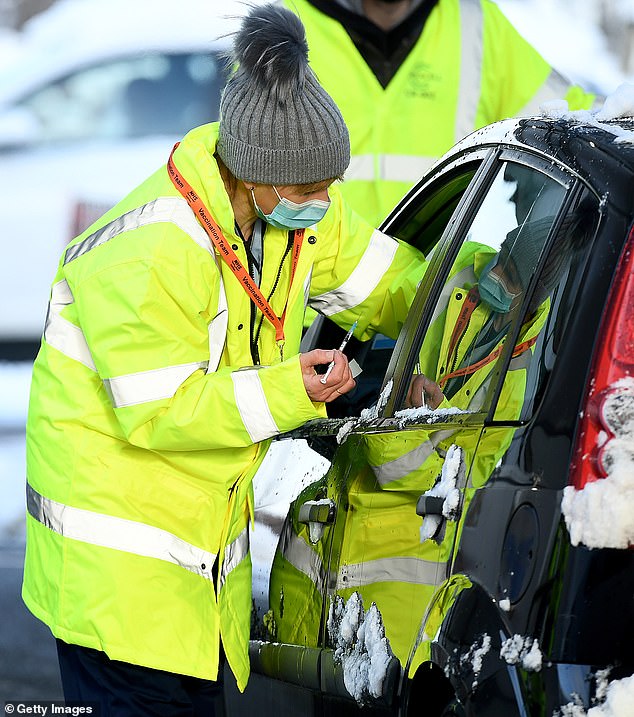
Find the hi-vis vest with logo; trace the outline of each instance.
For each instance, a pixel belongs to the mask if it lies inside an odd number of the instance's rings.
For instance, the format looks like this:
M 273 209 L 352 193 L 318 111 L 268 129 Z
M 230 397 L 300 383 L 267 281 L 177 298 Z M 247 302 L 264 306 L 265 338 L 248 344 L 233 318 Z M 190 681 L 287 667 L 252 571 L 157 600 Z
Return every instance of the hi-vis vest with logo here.
M 377 604 L 393 652 L 405 666 L 426 607 L 439 584 L 446 578 L 456 524 L 447 524 L 445 537 L 440 546 L 431 540 L 420 543 L 419 532 L 421 521 L 415 510 L 417 496 L 432 487 L 442 469 L 446 450 L 454 441 L 461 447 L 470 470 L 465 499 L 467 504 L 475 489 L 483 485 L 512 438 L 512 429 L 488 429 L 481 438 L 478 431 L 432 430 L 425 429 L 363 435 L 349 451 L 356 454 L 363 452 L 366 469 L 352 476 L 346 488 L 348 509 L 338 517 L 346 520 L 341 544 L 332 549 L 339 558 L 338 568 L 330 573 L 323 545 L 311 543 L 304 525 L 295 532 L 291 521 L 287 521 L 275 559 L 270 598 L 274 612 L 279 606 L 279 594 L 284 596 L 284 614 L 275 613 L 277 640 L 313 644 L 317 642 L 321 607 L 320 596 L 309 605 L 309 598 L 325 588 L 327 582 L 346 600 L 353 591 L 359 592 L 367 609 L 373 601 Z M 447 348 L 463 303 L 481 270 L 492 257 L 491 249 L 480 244 L 468 243 L 464 247 L 437 305 L 420 357 L 421 372 L 437 381 L 445 370 Z M 517 420 L 524 398 L 526 375 L 533 349 L 528 348 L 511 360 L 498 403 L 497 417 L 507 420 Z M 474 372 L 450 401 L 445 400 L 440 408 L 452 406 L 472 411 L 482 410 L 495 361 Z M 544 303 L 523 327 L 517 343 L 524 342 L 539 334 L 548 312 L 548 301 Z M 483 308 L 473 314 L 463 345 L 467 348 L 490 312 Z M 372 529 L 380 521 L 381 530 Z
M 64 641 L 105 651 L 113 659 L 207 679 L 216 678 L 220 637 L 240 690 L 247 682 L 251 586 L 248 525 L 252 509 L 252 478 L 272 437 L 325 414 L 324 405 L 311 403 L 304 389 L 298 353 L 306 302 L 347 327 L 358 317 L 358 337 L 367 339 L 376 331 L 397 335 L 425 266 L 417 251 L 367 226 L 344 205 L 336 188 L 331 191 L 332 205 L 325 220 L 308 229 L 290 291 L 290 260 L 282 261 L 289 241 L 288 232 L 267 227 L 260 287 L 267 297 L 277 281 L 270 305 L 281 316 L 288 296 L 283 362 L 280 357 L 272 325 L 263 321 L 258 345 L 262 366 L 253 367 L 250 348 L 250 299 L 228 267 L 221 261 L 191 209 L 171 183 L 165 165 L 72 243 L 62 256 L 53 285 L 42 345 L 34 367 L 27 430 L 27 548 L 23 596 L 28 607 Z M 243 243 L 236 235 L 231 205 L 213 158 L 218 125 L 205 125 L 187 134 L 174 154 L 175 164 L 205 203 L 243 263 L 248 263 Z
M 300 16 L 306 28 L 311 66 L 322 84 L 338 105 L 350 131 L 352 157 L 342 190 L 349 204 L 373 225 L 378 225 L 435 160 L 470 132 L 492 122 L 509 117 L 538 114 L 541 102 L 552 99 L 568 98 L 571 109 L 589 108 L 594 97 L 570 85 L 518 34 L 496 5 L 488 0 L 440 0 L 430 13 L 420 37 L 395 75 L 384 90 L 341 24 L 318 10 L 307 0 L 285 0 L 286 6 Z

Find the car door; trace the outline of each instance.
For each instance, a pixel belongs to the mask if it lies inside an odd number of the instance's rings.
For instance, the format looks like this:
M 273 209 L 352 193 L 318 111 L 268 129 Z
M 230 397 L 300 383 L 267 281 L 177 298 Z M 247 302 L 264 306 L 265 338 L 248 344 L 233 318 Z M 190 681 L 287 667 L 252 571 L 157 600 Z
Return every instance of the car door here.
M 484 459 L 477 454 L 487 416 L 500 396 L 497 388 L 504 363 L 516 359 L 515 348 L 531 340 L 532 327 L 523 326 L 520 300 L 502 329 L 492 332 L 482 309 L 471 318 L 478 329 L 469 333 L 464 350 L 451 345 L 453 331 L 446 319 L 452 300 L 459 309 L 479 275 L 512 232 L 514 240 L 530 224 L 540 220 L 543 243 L 566 193 L 564 182 L 491 149 L 442 167 L 438 175 L 412 194 L 385 229 L 429 251 L 430 237 L 435 241 L 430 266 L 395 348 L 379 338 L 363 361 L 375 374 L 365 378 L 374 381 L 388 358 L 390 363 L 379 399 L 356 418 L 313 427 L 311 440 L 322 445 L 338 443 L 331 469 L 323 479 L 307 487 L 292 506 L 282 532 L 270 579 L 270 610 L 265 621 L 270 637 L 253 644 L 252 661 L 255 673 L 276 680 L 271 689 L 279 699 L 290 691 L 305 690 L 308 713 L 319 712 L 328 701 L 354 698 L 359 702 L 392 702 L 399 677 L 416 649 L 419 627 L 438 586 L 448 578 L 459 519 L 475 488 L 483 485 L 510 438 L 508 428 L 488 432 L 489 452 Z M 415 373 L 424 371 L 435 380 L 446 379 L 448 397 L 439 411 L 406 408 L 405 395 Z M 454 377 L 443 359 L 453 352 L 466 367 L 478 364 L 478 368 Z M 433 488 L 442 483 L 449 485 L 453 508 L 446 508 Z M 374 644 L 360 644 L 359 633 L 374 635 Z M 481 356 L 470 364 L 467 357 L 473 344 Z M 540 251 L 528 258 L 536 263 Z M 486 327 L 488 335 L 477 344 Z M 516 344 L 503 342 L 508 335 Z M 367 630 L 358 631 L 367 620 Z
M 254 561 L 254 606 L 251 651 L 252 676 L 245 695 L 238 696 L 231 675 L 227 674 L 227 707 L 229 714 L 241 714 L 246 705 L 253 704 L 266 714 L 284 714 L 284 705 L 289 704 L 289 714 L 296 714 L 299 704 L 305 714 L 314 714 L 316 693 L 321 692 L 321 658 L 324 641 L 324 599 L 335 506 L 351 467 L 341 451 L 337 451 L 337 435 L 353 415 L 357 417 L 375 402 L 396 342 L 378 335 L 373 341 L 362 344 L 353 338 L 346 352 L 362 365 L 363 372 L 358 378 L 354 395 L 343 397 L 330 406 L 332 419 L 309 428 L 310 448 L 301 432 L 274 445 L 254 481 L 256 497 L 255 528 L 252 534 L 252 557 Z M 430 273 L 441 260 L 433 251 L 455 216 L 463 195 L 473 181 L 490 150 L 482 149 L 444 164 L 409 195 L 390 225 L 388 232 L 415 244 L 430 260 Z M 304 337 L 303 350 L 318 346 L 330 347 L 340 342 L 343 332 L 333 324 L 318 317 Z M 288 496 L 295 498 L 297 487 L 308 482 L 307 486 L 291 507 L 285 520 L 280 515 L 280 507 Z M 323 476 L 330 464 L 328 475 L 312 482 L 310 476 Z M 274 562 L 272 546 L 279 540 Z M 329 489 L 333 497 L 325 497 Z
M 554 230 L 571 181 L 541 164 L 506 152 L 496 159 L 445 243 L 442 264 L 428 289 L 422 285 L 387 374 L 383 397 L 386 407 L 376 419 L 353 426 L 343 462 L 349 469 L 332 494 L 337 507 L 328 567 L 329 580 L 325 602 L 330 610 L 323 642 L 340 654 L 345 681 L 347 654 L 351 671 L 365 651 L 370 662 L 373 647 L 344 640 L 350 619 L 362 623 L 372 605 L 376 613 L 372 618 L 389 642 L 389 652 L 407 669 L 421 640 L 420 627 L 438 589 L 451 575 L 452 558 L 464 515 L 473 496 L 485 484 L 510 443 L 523 403 L 527 366 L 549 308 L 546 299 L 530 307 L 523 302 L 549 234 Z M 486 272 L 494 260 L 509 271 L 505 278 L 514 295 L 507 310 L 484 301 Z M 423 374 L 440 384 L 445 398 L 437 409 L 412 408 L 407 396 L 416 374 Z M 359 686 L 358 678 L 347 677 L 357 699 L 389 698 L 370 684 Z M 495 411 L 496 426 L 488 424 Z

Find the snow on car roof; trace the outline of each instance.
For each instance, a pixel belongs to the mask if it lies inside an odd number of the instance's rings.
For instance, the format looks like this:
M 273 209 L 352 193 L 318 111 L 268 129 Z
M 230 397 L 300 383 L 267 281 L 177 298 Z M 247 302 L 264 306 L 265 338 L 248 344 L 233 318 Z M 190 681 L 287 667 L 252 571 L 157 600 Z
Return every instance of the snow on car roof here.
M 615 135 L 615 143 L 634 143 L 634 132 L 631 128 L 631 122 L 634 116 L 634 83 L 623 83 L 612 93 L 606 97 L 601 107 L 588 110 L 569 111 L 567 102 L 563 100 L 555 100 L 545 103 L 541 108 L 544 116 L 556 119 L 566 119 L 583 123 L 605 130 Z

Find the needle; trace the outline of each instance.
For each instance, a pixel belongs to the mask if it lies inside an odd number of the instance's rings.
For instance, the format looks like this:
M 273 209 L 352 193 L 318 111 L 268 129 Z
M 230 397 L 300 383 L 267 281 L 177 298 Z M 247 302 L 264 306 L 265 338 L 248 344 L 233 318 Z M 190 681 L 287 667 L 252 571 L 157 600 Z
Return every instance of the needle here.
M 344 337 L 339 347 L 339 351 L 343 351 L 343 350 L 349 341 L 352 336 L 355 329 L 357 325 L 358 321 L 355 321 L 349 330 Z M 326 384 L 327 379 L 331 372 L 334 367 L 335 363 L 334 358 L 329 364 L 324 375 L 320 378 L 321 384 Z

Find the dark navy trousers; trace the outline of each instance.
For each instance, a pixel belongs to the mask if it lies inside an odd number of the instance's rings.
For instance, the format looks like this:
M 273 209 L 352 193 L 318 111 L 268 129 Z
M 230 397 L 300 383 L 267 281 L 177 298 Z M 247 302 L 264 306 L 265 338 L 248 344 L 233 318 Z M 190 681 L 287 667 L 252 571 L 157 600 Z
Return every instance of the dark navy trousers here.
M 66 643 L 57 639 L 57 646 L 62 685 L 66 702 L 99 704 L 99 717 L 223 717 L 225 713 L 222 682 L 222 659 L 217 682 L 210 681 L 130 664 L 109 659 L 105 652 Z

